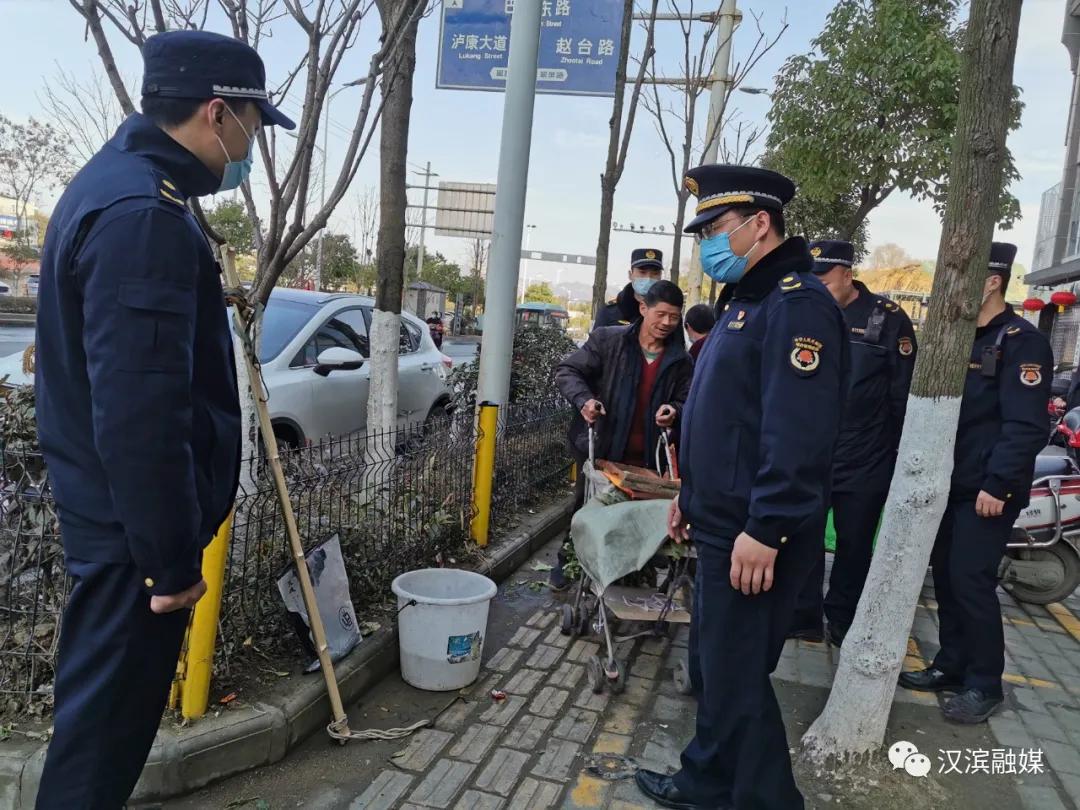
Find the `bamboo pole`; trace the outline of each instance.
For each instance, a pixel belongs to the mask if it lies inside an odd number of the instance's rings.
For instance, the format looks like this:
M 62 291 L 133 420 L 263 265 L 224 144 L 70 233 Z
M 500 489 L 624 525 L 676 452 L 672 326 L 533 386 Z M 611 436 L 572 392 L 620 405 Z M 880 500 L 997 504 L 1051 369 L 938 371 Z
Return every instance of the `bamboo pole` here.
M 248 341 L 242 340 L 245 359 L 263 443 L 286 526 L 312 634 L 329 696 L 333 718 L 327 729 L 330 736 L 344 744 L 350 736 L 350 732 L 326 638 L 325 628 L 320 614 L 282 467 L 277 444 L 263 393 L 260 372 Z M 219 254 L 227 288 L 238 292 L 242 287 L 235 267 L 235 251 L 227 246 L 219 246 Z M 245 336 L 249 334 L 251 311 L 245 304 L 230 299 L 238 334 Z

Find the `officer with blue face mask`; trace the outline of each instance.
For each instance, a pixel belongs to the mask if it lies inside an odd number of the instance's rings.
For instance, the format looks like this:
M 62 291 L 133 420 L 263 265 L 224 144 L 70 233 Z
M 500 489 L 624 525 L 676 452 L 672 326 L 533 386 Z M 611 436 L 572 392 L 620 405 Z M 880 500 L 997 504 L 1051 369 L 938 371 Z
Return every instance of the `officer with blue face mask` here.
M 73 584 L 63 618 L 56 676 L 54 729 L 37 796 L 37 808 L 121 808 L 134 788 L 157 731 L 191 609 L 207 589 L 201 575 L 201 553 L 229 512 L 237 489 L 240 454 L 240 413 L 232 347 L 219 269 L 206 238 L 187 206 L 188 199 L 238 187 L 250 173 L 253 140 L 262 125 L 294 125 L 268 102 L 263 62 L 252 48 L 232 38 L 204 32 L 180 31 L 152 36 L 143 46 L 142 114 L 132 115 L 72 180 L 55 208 L 43 249 L 37 323 L 36 388 L 39 436 L 57 505 L 66 565 Z
M 778 661 L 799 593 L 820 552 L 825 516 L 825 498 L 846 388 L 848 342 L 843 317 L 832 296 L 814 275 L 806 241 L 802 237 L 784 238 L 783 207 L 796 192 L 790 179 L 766 169 L 710 164 L 693 169 L 685 179 L 686 188 L 698 198 L 697 215 L 685 229 L 699 237 L 704 273 L 724 284 L 719 317 L 699 355 L 682 423 L 679 464 L 682 480 L 680 496 L 672 503 L 669 529 L 674 538 L 692 539 L 698 554 L 689 658 L 698 705 L 695 737 L 681 755 L 681 768 L 673 777 L 642 769 L 635 776 L 639 789 L 662 806 L 674 808 L 749 808 L 797 810 L 805 805 L 793 777 L 783 722 L 769 678 Z
M 661 279 L 663 271 L 663 258 L 661 250 L 645 248 L 632 251 L 628 283 L 616 297 L 610 300 L 598 311 L 593 329 L 608 326 L 629 325 L 640 318 L 639 310 L 641 303 L 654 284 Z

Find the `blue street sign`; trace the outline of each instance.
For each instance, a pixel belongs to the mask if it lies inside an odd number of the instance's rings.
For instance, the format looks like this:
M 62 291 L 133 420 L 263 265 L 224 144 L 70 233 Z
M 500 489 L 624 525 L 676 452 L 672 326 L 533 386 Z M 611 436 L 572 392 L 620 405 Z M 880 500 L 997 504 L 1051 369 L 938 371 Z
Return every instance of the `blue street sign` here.
M 619 53 L 623 0 L 542 0 L 542 22 L 537 77 L 537 93 L 613 96 Z M 507 72 L 511 16 L 515 0 L 444 0 L 436 88 L 504 91 Z

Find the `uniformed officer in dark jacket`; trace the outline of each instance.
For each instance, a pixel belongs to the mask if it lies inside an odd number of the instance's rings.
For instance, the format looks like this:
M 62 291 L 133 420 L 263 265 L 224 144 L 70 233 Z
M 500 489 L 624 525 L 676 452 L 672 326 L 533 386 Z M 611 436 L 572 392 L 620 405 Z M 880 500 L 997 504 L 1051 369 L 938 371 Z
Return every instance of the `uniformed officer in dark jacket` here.
M 998 568 L 1017 515 L 1028 503 L 1036 455 L 1047 442 L 1046 410 L 1054 361 L 1048 339 L 1034 326 L 1013 311 L 1004 300 L 1017 247 L 1004 243 L 993 243 L 990 264 L 967 373 L 958 424 L 949 499 L 931 556 L 938 611 L 940 650 L 928 669 L 900 673 L 900 685 L 915 690 L 959 692 L 942 706 L 946 718 L 961 723 L 981 723 L 1001 704 L 1004 649 L 1002 622 L 996 591 Z
M 681 756 L 681 770 L 672 777 L 640 769 L 635 778 L 642 791 L 666 807 L 744 807 L 798 810 L 804 803 L 793 777 L 783 722 L 769 677 L 778 662 L 798 594 L 820 552 L 829 477 L 845 391 L 848 344 L 842 313 L 814 273 L 806 241 L 799 236 L 785 240 L 782 209 L 795 193 L 792 181 L 772 171 L 738 166 L 706 165 L 690 171 L 684 182 L 698 199 L 697 214 L 686 229 L 699 236 L 703 272 L 724 285 L 721 314 L 700 353 L 683 419 L 680 448 L 681 494 L 672 507 L 671 532 L 685 536 L 687 524 L 698 554 L 690 644 L 690 668 L 698 702 L 696 735 Z
M 660 280 L 663 270 L 663 256 L 659 249 L 637 249 L 632 252 L 628 283 L 616 297 L 608 301 L 598 312 L 593 326 L 593 330 L 605 326 L 628 325 L 640 318 L 639 310 L 640 304 L 653 284 Z
M 75 177 L 57 204 L 44 244 L 37 324 L 36 386 L 39 435 L 58 508 L 66 563 L 73 585 L 63 619 L 56 679 L 54 728 L 37 799 L 37 808 L 121 808 L 136 784 L 160 721 L 191 607 L 205 591 L 200 565 L 202 551 L 229 512 L 237 489 L 240 447 L 240 413 L 232 347 L 219 271 L 207 240 L 187 206 L 187 199 L 237 187 L 249 171 L 253 137 L 262 124 L 293 125 L 266 101 L 263 64 L 254 50 L 234 39 L 208 33 L 183 31 L 155 35 L 144 44 L 143 114 L 132 115 Z
M 828 640 L 839 647 L 854 617 L 869 568 L 875 532 L 889 489 L 905 415 L 917 347 L 913 327 L 906 313 L 894 301 L 871 292 L 862 282 L 853 279 L 854 246 L 847 241 L 825 240 L 811 244 L 815 273 L 833 295 L 843 312 L 849 338 L 851 363 L 848 392 L 834 458 L 830 500 L 837 542 L 826 596 L 823 604 L 824 549 L 800 599 L 790 636 L 822 641 L 822 611 L 827 620 Z

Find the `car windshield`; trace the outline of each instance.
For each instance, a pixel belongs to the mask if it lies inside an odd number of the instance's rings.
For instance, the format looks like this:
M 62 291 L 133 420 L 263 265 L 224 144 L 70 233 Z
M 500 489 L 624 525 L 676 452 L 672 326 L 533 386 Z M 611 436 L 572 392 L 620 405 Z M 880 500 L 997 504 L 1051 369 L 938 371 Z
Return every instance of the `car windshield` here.
M 263 316 L 260 352 L 260 361 L 266 363 L 278 356 L 303 327 L 321 308 L 317 305 L 295 301 L 277 299 L 272 295 Z

